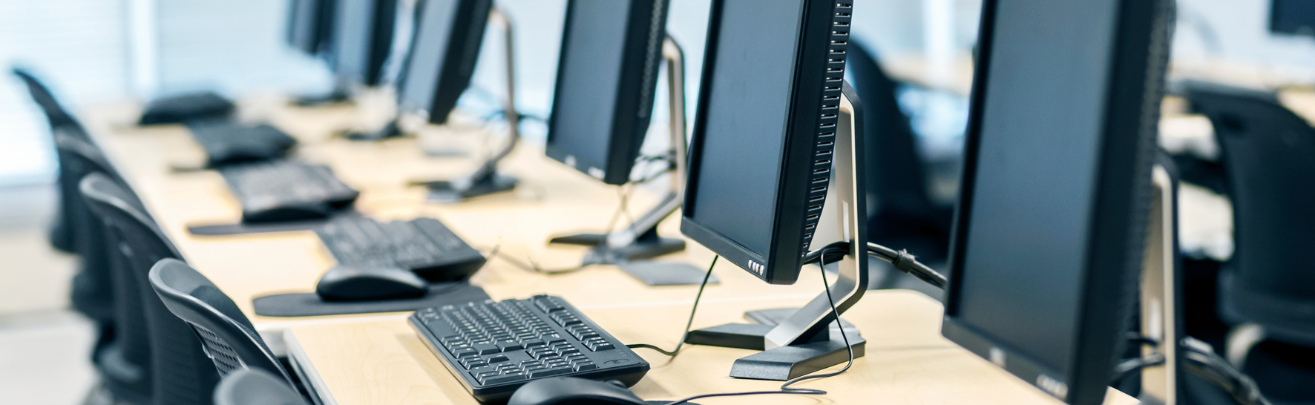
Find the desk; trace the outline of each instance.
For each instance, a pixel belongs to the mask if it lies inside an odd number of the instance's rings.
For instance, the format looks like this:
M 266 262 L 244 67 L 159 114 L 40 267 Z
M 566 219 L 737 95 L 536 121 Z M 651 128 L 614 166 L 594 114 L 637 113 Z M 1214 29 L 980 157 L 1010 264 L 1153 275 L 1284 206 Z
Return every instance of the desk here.
M 587 229 L 603 229 L 619 203 L 617 190 L 544 157 L 541 146 L 524 144 L 504 163 L 505 171 L 522 179 L 521 191 L 450 205 L 427 204 L 423 188 L 404 186 L 411 179 L 453 177 L 472 167 L 471 159 L 425 158 L 417 139 L 397 139 L 375 143 L 360 143 L 330 137 L 330 130 L 347 127 L 358 117 L 352 107 L 306 109 L 288 107 L 279 99 L 255 99 L 242 102 L 244 119 L 270 122 L 302 141 L 295 154 L 300 160 L 328 164 L 347 183 L 362 191 L 356 209 L 379 219 L 407 219 L 419 216 L 439 218 L 476 248 L 487 251 L 497 245 L 502 253 L 524 260 L 531 256 L 546 269 L 576 266 L 585 253 L 584 247 L 546 246 L 549 235 Z M 283 353 L 282 332 L 293 325 L 404 318 L 404 313 L 288 318 L 255 316 L 251 302 L 254 297 L 283 292 L 311 292 L 320 275 L 335 262 L 312 231 L 214 237 L 193 236 L 185 229 L 196 222 L 238 222 L 240 207 L 217 172 L 169 173 L 169 164 L 198 165 L 204 154 L 181 125 L 141 128 L 130 125 L 137 113 L 136 105 L 124 103 L 102 106 L 82 113 L 90 132 L 148 206 L 155 219 L 188 261 L 234 300 L 278 355 Z M 577 273 L 552 276 L 530 273 L 504 260 L 493 259 L 471 280 L 495 298 L 523 297 L 548 290 L 581 305 L 687 302 L 697 289 L 693 286 L 650 288 L 612 266 L 596 266 Z M 732 296 L 810 297 L 817 294 L 818 275 L 808 274 L 796 286 L 768 286 L 747 273 L 727 271 L 720 275 L 723 282 L 708 289 Z M 427 141 L 450 137 L 458 143 L 477 144 L 482 138 L 478 126 L 458 124 L 421 137 Z M 682 261 L 701 267 L 710 262 L 712 253 L 692 242 L 686 252 L 662 257 L 662 261 Z M 659 195 L 640 189 L 630 204 L 632 211 L 641 211 L 651 205 Z M 677 214 L 660 226 L 666 236 L 679 236 Z
M 857 359 L 853 368 L 839 376 L 800 385 L 829 391 L 826 397 L 779 395 L 698 400 L 705 405 L 749 403 L 760 404 L 973 404 L 980 405 L 1055 404 L 1060 403 L 940 336 L 941 304 L 919 293 L 901 290 L 869 291 L 860 302 L 846 313 L 845 318 L 859 327 L 867 341 L 867 356 Z M 421 341 L 404 320 L 399 320 L 296 327 L 288 332 L 289 353 L 327 405 L 478 404 Z M 673 362 L 648 350 L 636 350 L 653 368 L 632 390 L 647 400 L 672 399 L 707 393 L 777 389 L 779 382 L 733 379 L 727 376 L 732 362 L 752 351 L 704 346 L 687 346 Z M 583 312 L 623 342 L 652 344 L 673 348 L 688 317 L 689 299 L 682 303 L 647 305 L 600 305 L 580 307 Z M 697 328 L 738 321 L 745 310 L 802 304 L 807 300 L 739 299 L 714 292 L 706 294 L 693 326 Z M 1105 404 L 1136 404 L 1134 399 L 1111 389 Z M 719 276 L 739 271 L 724 265 Z

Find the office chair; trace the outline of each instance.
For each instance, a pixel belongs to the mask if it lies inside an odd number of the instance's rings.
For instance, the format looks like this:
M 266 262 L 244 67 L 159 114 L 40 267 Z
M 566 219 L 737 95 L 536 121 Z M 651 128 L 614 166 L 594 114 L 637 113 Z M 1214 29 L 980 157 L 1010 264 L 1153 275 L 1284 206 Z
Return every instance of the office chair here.
M 1234 212 L 1234 254 L 1220 274 L 1220 311 L 1223 318 L 1236 323 L 1253 323 L 1262 327 L 1266 339 L 1253 347 L 1242 368 L 1256 380 L 1262 392 L 1276 403 L 1315 403 L 1315 388 L 1306 383 L 1293 386 L 1283 383 L 1294 376 L 1304 376 L 1315 382 L 1315 257 L 1307 252 L 1315 242 L 1315 187 L 1309 187 L 1315 175 L 1315 130 L 1307 122 L 1279 104 L 1274 94 L 1217 86 L 1196 85 L 1188 89 L 1188 97 L 1194 108 L 1209 117 L 1214 126 L 1227 176 L 1228 189 Z
M 927 176 L 920 161 L 915 136 L 908 118 L 900 108 L 896 99 L 897 83 L 882 70 L 874 53 L 859 41 L 849 48 L 847 63 L 853 86 L 863 103 L 865 148 L 868 163 L 867 184 L 870 239 L 886 245 L 908 250 L 924 262 L 942 262 L 947 257 L 951 222 L 953 212 L 951 207 L 941 207 L 932 202 L 927 186 Z
M 173 259 L 164 259 L 154 265 L 149 274 L 151 286 L 164 304 L 171 312 L 190 326 L 213 361 L 215 367 L 221 376 L 228 376 L 239 370 L 254 369 L 282 377 L 285 384 L 293 384 L 292 379 L 246 317 L 233 301 L 204 276 L 183 262 Z
M 181 259 L 181 255 L 158 228 L 152 219 L 130 201 L 134 199 L 130 191 L 103 174 L 93 172 L 82 181 L 80 188 L 92 211 L 108 224 L 113 236 L 122 242 L 118 245 L 126 264 L 118 279 L 133 286 L 135 295 L 117 297 L 125 309 L 130 301 L 139 301 L 143 311 L 139 315 L 144 321 L 149 352 L 149 369 L 151 389 L 150 403 L 161 405 L 210 405 L 214 386 L 218 383 L 219 376 L 195 335 L 186 324 L 171 313 L 153 291 L 148 280 L 149 269 L 157 262 L 165 258 Z M 139 342 L 123 342 L 128 346 L 141 344 Z
M 68 223 L 76 229 L 74 241 L 75 250 L 80 256 L 80 268 L 73 280 L 71 299 L 74 308 L 88 317 L 98 326 L 99 335 L 92 353 L 92 361 L 100 375 L 105 388 L 117 398 L 134 403 L 141 403 L 150 396 L 149 355 L 140 300 L 118 298 L 139 296 L 130 278 L 125 279 L 127 264 L 123 255 L 119 253 L 119 242 L 102 219 L 91 211 L 76 182 L 63 180 L 66 178 L 79 180 L 94 173 L 127 188 L 98 148 L 94 144 L 56 132 L 55 139 L 56 151 L 62 163 L 60 187 L 66 197 L 61 201 Z M 141 202 L 130 196 L 124 200 L 141 210 Z
M 214 405 L 308 405 L 297 391 L 277 376 L 257 369 L 243 369 L 234 372 L 224 377 L 217 387 L 214 394 Z
M 24 82 L 33 100 L 39 107 L 47 118 L 53 134 L 65 133 L 70 136 L 80 137 L 89 140 L 84 129 L 61 105 L 45 85 L 38 80 L 33 74 L 20 67 L 14 67 L 11 72 Z M 59 209 L 52 217 L 48 235 L 51 246 L 60 251 L 68 253 L 76 253 L 76 249 L 73 235 L 77 232 L 74 225 L 68 223 L 66 217 L 68 213 Z M 63 169 L 59 176 L 60 182 L 75 182 L 79 179 L 67 179 Z M 60 165 L 62 169 L 64 165 L 61 160 Z

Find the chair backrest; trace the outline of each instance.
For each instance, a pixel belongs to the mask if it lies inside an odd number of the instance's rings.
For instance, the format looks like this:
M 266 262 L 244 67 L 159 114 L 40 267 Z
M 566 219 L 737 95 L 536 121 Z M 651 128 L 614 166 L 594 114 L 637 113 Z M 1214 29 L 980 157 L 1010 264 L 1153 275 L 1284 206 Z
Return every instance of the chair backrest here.
M 123 185 L 122 180 L 97 147 L 87 140 L 67 135 L 65 131 L 55 131 L 55 143 L 57 155 L 61 163 L 61 171 L 57 182 L 62 196 L 59 202 L 59 212 L 68 237 L 71 250 L 81 256 L 79 272 L 74 284 L 72 299 L 75 309 L 98 321 L 107 321 L 118 317 L 114 303 L 115 289 L 113 282 L 114 272 L 111 268 L 115 263 L 117 246 L 105 231 L 105 224 L 88 210 L 86 201 L 81 196 L 79 184 L 83 177 L 91 173 L 103 173 Z M 134 196 L 130 201 L 140 207 L 140 203 Z
M 211 404 L 213 387 L 218 383 L 219 376 L 190 327 L 171 313 L 152 290 L 148 280 L 149 269 L 157 262 L 165 258 L 181 259 L 181 256 L 148 215 L 131 201 L 135 199 L 129 190 L 102 174 L 94 173 L 83 179 L 80 188 L 92 212 L 105 221 L 113 234 L 121 241 L 120 250 L 126 260 L 127 274 L 136 289 L 136 297 L 118 297 L 119 301 L 140 300 L 148 334 L 152 380 L 153 400 L 156 404 L 182 405 Z
M 21 67 L 12 67 L 12 73 L 24 82 L 33 100 L 41 109 L 48 119 L 52 129 L 69 126 L 81 128 L 80 124 L 58 101 L 48 87 L 35 77 L 32 73 Z
M 882 70 L 875 55 L 864 45 L 856 42 L 850 49 L 847 64 L 854 88 L 862 100 L 866 150 L 868 165 L 867 185 L 869 204 L 900 212 L 920 213 L 932 206 L 926 190 L 926 178 L 920 162 L 914 133 L 911 127 L 909 117 L 901 110 L 897 101 L 897 83 Z
M 1211 118 L 1220 146 L 1234 212 L 1234 254 L 1221 282 L 1224 315 L 1263 325 L 1269 338 L 1315 347 L 1315 257 L 1307 252 L 1315 243 L 1315 183 L 1315 131 L 1305 120 L 1281 106 L 1274 94 L 1215 86 L 1193 85 L 1186 90 L 1192 107 Z
M 277 376 L 260 370 L 252 369 L 245 369 L 226 375 L 216 389 L 214 395 L 214 405 L 308 405 L 296 389 Z
M 282 377 L 291 385 L 292 380 L 250 322 L 233 301 L 204 276 L 183 262 L 172 259 L 164 259 L 156 264 L 150 272 L 149 277 L 152 287 L 163 303 L 172 313 L 192 327 L 221 376 L 226 376 L 236 371 L 246 369 L 259 369 Z

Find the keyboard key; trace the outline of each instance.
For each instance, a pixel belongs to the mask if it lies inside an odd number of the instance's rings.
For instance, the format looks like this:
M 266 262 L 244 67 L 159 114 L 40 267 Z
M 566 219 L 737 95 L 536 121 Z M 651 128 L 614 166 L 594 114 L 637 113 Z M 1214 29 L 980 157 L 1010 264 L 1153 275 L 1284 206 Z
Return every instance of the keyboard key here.
M 473 345 L 473 349 L 480 354 L 492 354 L 501 352 L 497 345 L 490 343 L 478 343 Z
M 580 371 L 584 371 L 593 370 L 598 368 L 594 363 L 586 361 L 583 362 L 575 363 L 574 367 L 575 371 L 579 372 Z
M 496 355 L 489 358 L 488 359 L 488 363 L 491 364 L 497 363 L 501 363 L 509 361 L 509 358 L 503 355 Z
M 527 378 L 525 374 L 517 373 L 513 374 L 507 374 L 487 377 L 481 380 L 481 384 L 489 385 L 498 384 L 523 380 Z

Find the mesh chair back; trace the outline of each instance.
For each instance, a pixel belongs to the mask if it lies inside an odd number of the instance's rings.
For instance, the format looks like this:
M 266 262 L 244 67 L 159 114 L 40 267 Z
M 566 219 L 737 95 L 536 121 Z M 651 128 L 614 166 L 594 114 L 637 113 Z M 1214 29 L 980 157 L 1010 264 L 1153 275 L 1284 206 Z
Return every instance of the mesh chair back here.
M 121 252 L 126 259 L 127 271 L 136 289 L 136 297 L 119 297 L 124 301 L 132 299 L 140 300 L 148 334 L 152 382 L 152 399 L 155 404 L 181 405 L 210 404 L 214 387 L 217 383 L 219 376 L 190 327 L 171 313 L 153 292 L 148 280 L 149 269 L 157 262 L 167 258 L 180 259 L 181 256 L 152 220 L 134 203 L 132 193 L 103 174 L 88 175 L 82 182 L 80 189 L 88 201 L 90 209 L 108 224 L 113 234 L 121 241 Z
M 1225 317 L 1263 325 L 1268 338 L 1315 347 L 1315 257 L 1307 252 L 1315 243 L 1315 186 L 1315 130 L 1304 120 L 1280 105 L 1273 94 L 1213 86 L 1194 85 L 1188 89 L 1188 97 L 1193 107 L 1210 118 L 1220 145 L 1234 212 L 1234 254 L 1221 278 L 1221 299 Z
M 193 328 L 221 376 L 226 376 L 236 371 L 250 368 L 257 369 L 283 377 L 288 384 L 292 383 L 291 379 L 249 321 L 233 301 L 204 276 L 183 262 L 172 259 L 164 259 L 152 268 L 149 277 L 152 287 L 169 310 Z

